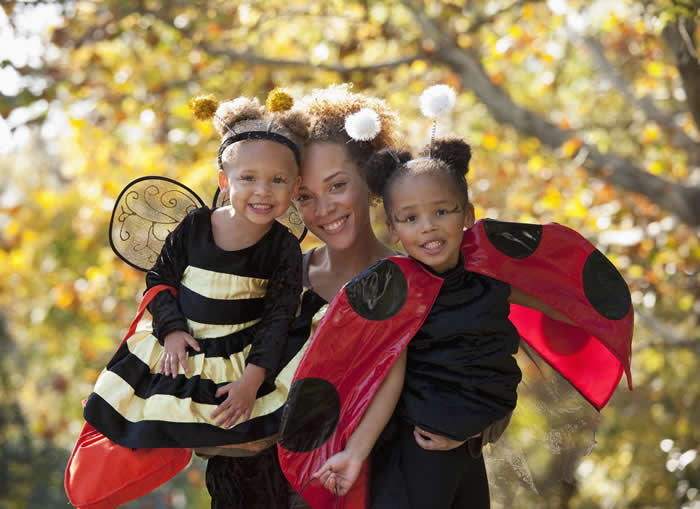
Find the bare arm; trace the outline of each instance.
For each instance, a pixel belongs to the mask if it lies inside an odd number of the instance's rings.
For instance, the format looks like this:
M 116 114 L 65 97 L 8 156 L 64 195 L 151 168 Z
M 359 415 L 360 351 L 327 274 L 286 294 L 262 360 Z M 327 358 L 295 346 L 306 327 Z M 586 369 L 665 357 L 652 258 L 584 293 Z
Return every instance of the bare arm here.
M 554 319 L 574 326 L 576 324 L 573 322 L 560 312 L 531 295 L 518 288 L 511 286 L 511 293 L 509 299 L 508 299 L 510 303 L 521 305 L 541 312 Z
M 333 493 L 337 488 L 338 495 L 343 496 L 349 491 L 357 478 L 363 463 L 370 453 L 379 436 L 391 417 L 402 391 L 406 365 L 406 351 L 404 351 L 392 367 L 368 406 L 358 426 L 349 439 L 345 449 L 328 459 L 324 464 L 314 475 L 327 488 Z

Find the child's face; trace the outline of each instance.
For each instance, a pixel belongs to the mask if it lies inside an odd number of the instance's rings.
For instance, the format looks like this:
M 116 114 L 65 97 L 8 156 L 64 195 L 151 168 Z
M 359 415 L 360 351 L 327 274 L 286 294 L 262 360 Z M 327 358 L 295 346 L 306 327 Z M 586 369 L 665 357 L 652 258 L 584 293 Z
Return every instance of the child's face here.
M 436 273 L 442 273 L 455 267 L 458 262 L 464 227 L 472 227 L 474 220 L 473 207 L 457 194 L 455 183 L 449 175 L 421 174 L 400 177 L 391 183 L 390 194 L 391 209 L 388 224 L 389 230 L 396 239 L 400 240 L 408 255 L 431 267 Z
M 233 144 L 230 149 L 233 153 L 224 157 L 223 172 L 219 172 L 219 184 L 221 191 L 229 193 L 230 202 L 237 215 L 255 224 L 266 224 L 283 214 L 289 206 L 291 199 L 297 191 L 301 179 L 298 173 L 298 168 L 292 151 L 282 144 L 268 140 L 252 140 Z

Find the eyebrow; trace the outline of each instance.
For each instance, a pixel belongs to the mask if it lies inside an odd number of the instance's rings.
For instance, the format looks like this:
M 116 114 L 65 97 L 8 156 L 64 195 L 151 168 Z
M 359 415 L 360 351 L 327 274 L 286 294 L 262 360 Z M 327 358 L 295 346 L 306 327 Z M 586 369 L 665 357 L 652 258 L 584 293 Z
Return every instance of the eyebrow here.
M 432 202 L 428 203 L 428 205 L 437 205 L 445 203 L 449 204 L 451 200 L 444 199 L 446 200 L 439 200 Z M 400 212 L 418 206 L 415 204 L 410 204 L 400 208 L 397 212 Z
M 344 170 L 339 170 L 331 175 L 325 178 L 324 178 L 322 182 L 325 183 L 333 179 L 341 174 L 345 174 Z M 307 189 L 307 186 L 302 183 L 302 184 L 299 189 Z

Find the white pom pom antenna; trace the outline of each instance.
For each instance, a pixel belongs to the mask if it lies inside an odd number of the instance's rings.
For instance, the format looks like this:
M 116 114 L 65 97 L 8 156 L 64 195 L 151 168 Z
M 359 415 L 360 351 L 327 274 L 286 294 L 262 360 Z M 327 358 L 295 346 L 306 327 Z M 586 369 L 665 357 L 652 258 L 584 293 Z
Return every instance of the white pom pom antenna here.
M 440 115 L 451 110 L 454 106 L 456 101 L 456 95 L 454 90 L 447 85 L 442 84 L 432 86 L 426 89 L 422 94 L 420 98 L 420 108 L 423 114 L 428 118 L 435 119 Z
M 381 131 L 381 122 L 378 113 L 370 108 L 363 108 L 355 113 L 347 116 L 345 120 L 345 130 L 352 139 L 358 141 L 369 141 L 374 139 Z

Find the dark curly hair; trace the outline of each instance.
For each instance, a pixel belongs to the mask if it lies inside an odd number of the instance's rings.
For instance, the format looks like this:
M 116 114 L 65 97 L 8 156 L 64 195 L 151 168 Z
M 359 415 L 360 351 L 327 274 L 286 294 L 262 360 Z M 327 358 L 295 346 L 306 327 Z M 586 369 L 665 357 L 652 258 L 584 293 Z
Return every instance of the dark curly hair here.
M 384 205 L 388 218 L 390 218 L 390 196 L 391 184 L 400 177 L 408 175 L 429 174 L 447 174 L 452 178 L 465 205 L 469 202 L 466 178 L 469 168 L 469 163 L 471 156 L 471 148 L 464 140 L 457 138 L 444 138 L 435 140 L 421 152 L 421 158 L 413 159 L 408 151 L 398 151 L 388 148 L 380 150 L 367 161 L 367 181 L 371 192 L 383 198 Z

